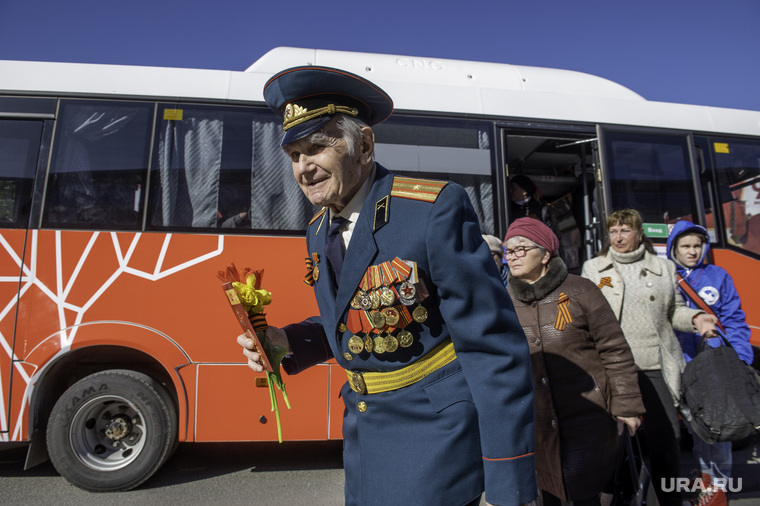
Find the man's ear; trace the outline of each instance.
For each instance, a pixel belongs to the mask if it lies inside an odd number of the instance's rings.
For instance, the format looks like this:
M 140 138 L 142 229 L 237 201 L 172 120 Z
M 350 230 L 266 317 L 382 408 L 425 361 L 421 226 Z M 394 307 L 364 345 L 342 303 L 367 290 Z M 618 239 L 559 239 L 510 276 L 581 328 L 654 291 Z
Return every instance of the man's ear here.
M 372 161 L 374 152 L 374 132 L 369 126 L 361 128 L 362 135 L 361 139 L 360 150 L 359 157 L 360 155 L 360 162 L 363 164 L 369 163 Z

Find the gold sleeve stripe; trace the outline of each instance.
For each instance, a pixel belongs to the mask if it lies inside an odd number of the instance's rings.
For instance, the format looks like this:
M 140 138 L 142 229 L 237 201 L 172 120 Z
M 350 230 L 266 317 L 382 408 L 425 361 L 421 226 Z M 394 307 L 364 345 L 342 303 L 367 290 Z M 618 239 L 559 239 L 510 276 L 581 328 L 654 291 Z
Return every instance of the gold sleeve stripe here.
M 396 176 L 394 180 L 391 192 L 391 196 L 430 202 L 435 202 L 439 194 L 446 185 L 447 181 L 440 181 L 414 178 L 402 177 Z

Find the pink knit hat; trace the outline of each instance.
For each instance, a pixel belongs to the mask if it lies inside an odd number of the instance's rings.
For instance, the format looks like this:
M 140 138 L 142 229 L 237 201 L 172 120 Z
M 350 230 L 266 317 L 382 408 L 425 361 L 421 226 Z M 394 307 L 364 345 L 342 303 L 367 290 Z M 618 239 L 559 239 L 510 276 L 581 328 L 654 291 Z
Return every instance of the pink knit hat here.
M 527 238 L 548 251 L 551 257 L 557 256 L 559 251 L 559 242 L 553 231 L 540 220 L 528 217 L 524 217 L 514 221 L 509 227 L 504 241 L 507 242 L 510 238 L 520 236 Z

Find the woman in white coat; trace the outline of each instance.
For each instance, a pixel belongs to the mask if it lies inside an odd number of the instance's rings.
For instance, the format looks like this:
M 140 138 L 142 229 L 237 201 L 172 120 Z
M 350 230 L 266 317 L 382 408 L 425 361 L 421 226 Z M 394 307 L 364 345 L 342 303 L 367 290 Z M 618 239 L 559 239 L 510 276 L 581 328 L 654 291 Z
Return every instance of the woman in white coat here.
M 646 411 L 642 425 L 651 457 L 653 483 L 661 506 L 681 506 L 682 500 L 677 490 L 666 492 L 662 490 L 662 477 L 666 484 L 680 476 L 680 429 L 677 410 L 681 375 L 685 364 L 680 346 L 673 329 L 702 333 L 715 329 L 715 317 L 689 308 L 678 291 L 674 264 L 657 256 L 650 240 L 644 235 L 641 215 L 636 210 L 624 209 L 612 213 L 607 220 L 608 242 L 598 255 L 584 263 L 581 275 L 597 283 L 617 317 L 633 354 L 639 377 L 639 385 Z

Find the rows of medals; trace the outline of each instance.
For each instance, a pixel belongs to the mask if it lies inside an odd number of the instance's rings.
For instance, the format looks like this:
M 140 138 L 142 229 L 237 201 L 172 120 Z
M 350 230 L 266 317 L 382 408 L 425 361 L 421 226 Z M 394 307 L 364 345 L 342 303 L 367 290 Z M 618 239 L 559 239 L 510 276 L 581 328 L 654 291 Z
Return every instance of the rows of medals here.
M 428 313 L 422 303 L 429 295 L 423 280 L 419 279 L 415 262 L 404 261 L 397 258 L 393 261 L 369 267 L 351 301 L 346 326 L 353 334 L 348 343 L 349 351 L 357 355 L 363 352 L 380 354 L 395 352 L 399 347 L 406 348 L 413 344 L 414 336 L 406 327 L 412 322 L 423 323 L 428 319 Z M 345 356 L 349 359 L 350 353 Z

